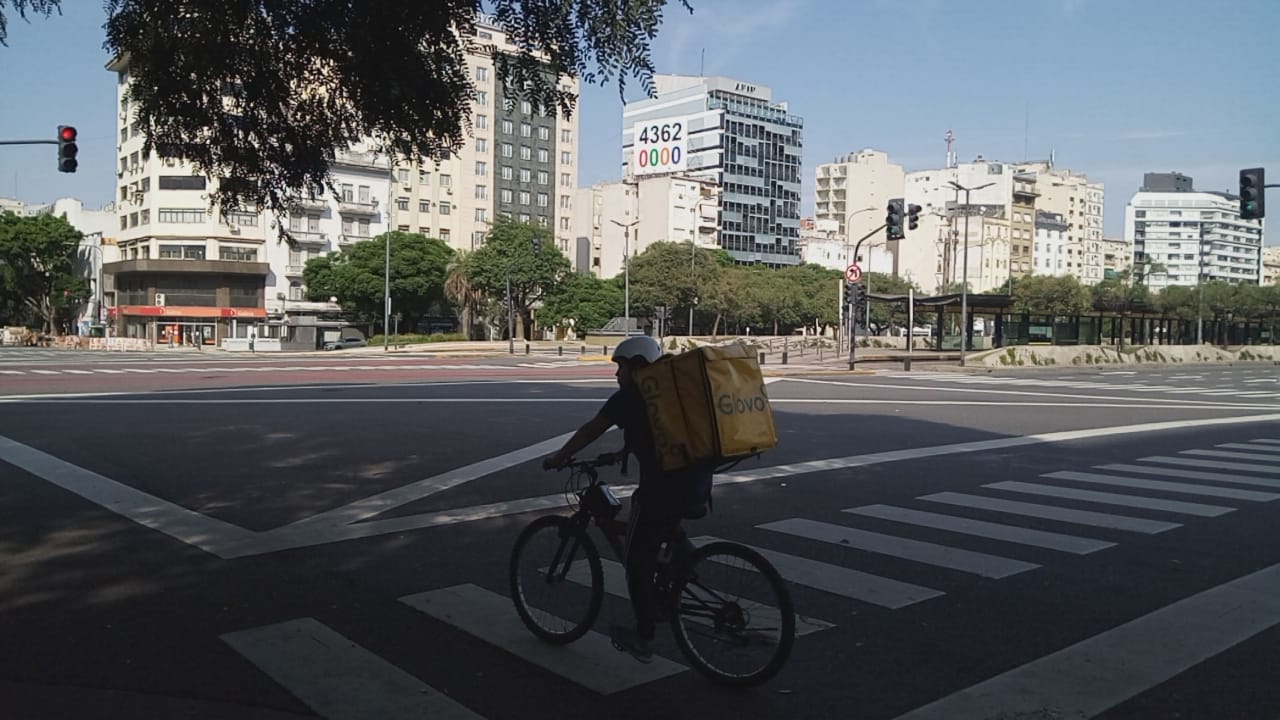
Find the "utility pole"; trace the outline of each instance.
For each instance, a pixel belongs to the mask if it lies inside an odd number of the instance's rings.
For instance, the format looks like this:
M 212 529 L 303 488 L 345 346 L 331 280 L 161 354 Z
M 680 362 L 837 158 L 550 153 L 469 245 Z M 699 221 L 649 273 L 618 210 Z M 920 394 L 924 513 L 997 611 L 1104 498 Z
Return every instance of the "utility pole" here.
M 846 302 L 849 306 L 849 323 L 850 327 L 849 338 L 849 346 L 848 369 L 852 370 L 856 367 L 855 355 L 856 349 L 857 325 L 856 308 L 853 301 L 846 297 Z M 887 223 L 876 228 L 859 239 L 855 245 L 853 257 L 857 259 L 862 243 L 887 227 Z
M 967 295 L 968 297 L 968 245 L 969 235 L 970 195 L 973 190 L 979 190 L 995 184 L 987 183 L 983 185 L 971 188 L 967 188 L 954 181 L 949 183 L 955 190 L 965 192 L 964 229 L 962 271 L 962 300 L 960 330 L 960 357 L 959 366 L 964 367 L 966 363 L 966 353 L 968 341 L 969 329 Z

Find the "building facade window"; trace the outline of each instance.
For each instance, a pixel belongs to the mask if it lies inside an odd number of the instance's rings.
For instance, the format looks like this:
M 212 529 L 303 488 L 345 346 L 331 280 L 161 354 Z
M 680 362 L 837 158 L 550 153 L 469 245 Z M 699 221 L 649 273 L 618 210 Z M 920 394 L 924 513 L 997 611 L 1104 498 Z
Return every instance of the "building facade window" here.
M 182 223 L 189 224 L 206 222 L 206 211 L 201 208 L 161 208 L 159 211 L 159 221 L 163 223 Z

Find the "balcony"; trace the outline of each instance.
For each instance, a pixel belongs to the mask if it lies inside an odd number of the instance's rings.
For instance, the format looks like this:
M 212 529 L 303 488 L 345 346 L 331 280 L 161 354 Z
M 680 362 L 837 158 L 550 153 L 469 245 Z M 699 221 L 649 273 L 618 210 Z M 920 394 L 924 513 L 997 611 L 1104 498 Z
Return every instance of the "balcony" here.
M 341 214 L 346 215 L 375 216 L 378 214 L 378 203 L 375 201 L 364 202 L 344 199 L 339 201 L 339 210 Z
M 302 197 L 293 199 L 289 207 L 304 211 L 323 212 L 328 206 L 328 200 L 325 198 Z
M 287 232 L 293 239 L 296 243 L 317 244 L 324 244 L 328 242 L 327 233 L 315 231 L 297 230 L 292 229 Z
M 363 152 L 343 151 L 337 153 L 332 165 L 364 169 L 374 169 L 386 171 L 390 171 L 390 165 L 387 158 L 372 152 Z
M 342 234 L 339 238 L 339 245 L 348 245 L 373 239 L 372 236 L 348 234 Z
M 285 270 L 287 276 L 292 276 L 301 277 L 304 272 L 304 265 L 295 265 L 291 264 L 286 266 Z
M 233 275 L 268 276 L 271 267 L 267 263 L 221 260 L 165 259 L 132 259 L 102 264 L 103 273 L 118 276 L 136 273 L 201 273 L 225 275 Z

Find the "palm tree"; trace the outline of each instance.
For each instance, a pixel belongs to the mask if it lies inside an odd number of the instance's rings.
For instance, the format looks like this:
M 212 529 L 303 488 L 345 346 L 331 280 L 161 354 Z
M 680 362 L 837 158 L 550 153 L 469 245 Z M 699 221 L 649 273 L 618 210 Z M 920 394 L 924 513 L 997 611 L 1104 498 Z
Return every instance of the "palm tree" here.
M 463 251 L 456 252 L 447 267 L 444 288 L 445 296 L 459 307 L 459 319 L 464 333 L 471 339 L 475 322 L 476 310 L 480 302 L 482 293 L 478 288 L 474 287 L 468 273 L 469 252 Z

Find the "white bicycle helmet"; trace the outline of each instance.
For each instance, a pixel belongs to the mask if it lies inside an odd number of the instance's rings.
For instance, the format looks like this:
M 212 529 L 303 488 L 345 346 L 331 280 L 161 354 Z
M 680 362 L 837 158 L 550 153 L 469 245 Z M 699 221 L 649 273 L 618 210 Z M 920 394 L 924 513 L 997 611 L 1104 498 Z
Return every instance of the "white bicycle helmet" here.
M 643 359 L 648 363 L 656 362 L 663 354 L 661 347 L 652 337 L 642 335 L 629 337 L 618 344 L 610 358 L 614 362 L 625 360 Z

